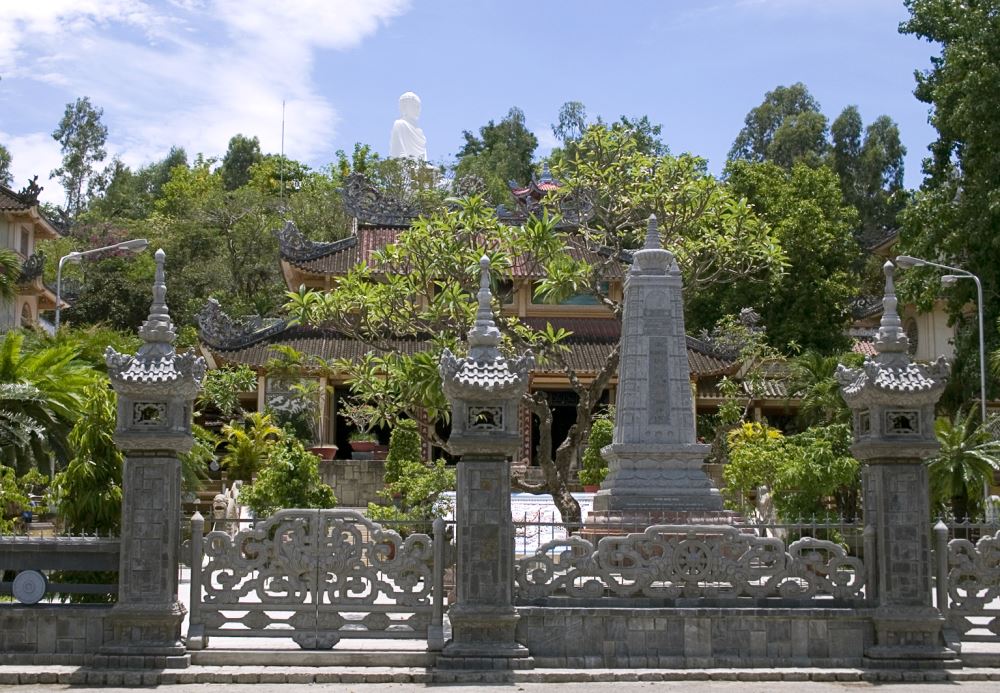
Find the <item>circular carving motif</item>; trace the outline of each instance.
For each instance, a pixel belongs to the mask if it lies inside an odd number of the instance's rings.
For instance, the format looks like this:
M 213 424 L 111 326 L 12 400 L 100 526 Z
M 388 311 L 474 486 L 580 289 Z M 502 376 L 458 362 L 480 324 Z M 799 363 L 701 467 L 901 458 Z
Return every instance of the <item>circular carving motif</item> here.
M 689 579 L 699 579 L 709 571 L 710 563 L 710 557 L 708 547 L 701 541 L 686 540 L 679 543 L 674 555 L 674 564 L 677 572 Z
M 47 580 L 40 572 L 32 570 L 27 570 L 20 573 L 15 577 L 12 587 L 12 592 L 15 599 L 24 604 L 30 605 L 39 602 L 44 595 L 47 588 Z

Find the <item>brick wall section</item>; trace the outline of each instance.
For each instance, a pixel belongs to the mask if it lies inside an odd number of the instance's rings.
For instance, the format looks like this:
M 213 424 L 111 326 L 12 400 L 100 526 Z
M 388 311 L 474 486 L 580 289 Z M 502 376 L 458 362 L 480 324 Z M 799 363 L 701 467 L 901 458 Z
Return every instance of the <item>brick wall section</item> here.
M 537 667 L 570 668 L 618 668 L 641 667 L 675 668 L 808 666 L 847 667 L 861 666 L 865 648 L 874 642 L 874 627 L 868 610 L 846 609 L 757 608 L 737 609 L 711 608 L 633 608 L 525 607 L 518 607 L 517 640 L 529 649 Z
M 378 492 L 384 487 L 385 471 L 385 462 L 380 460 L 336 460 L 320 462 L 320 473 L 323 481 L 332 487 L 340 507 L 366 507 L 369 502 L 379 502 Z
M 99 605 L 35 605 L 31 606 L 8 605 L 0 607 L 0 651 L 5 655 L 34 655 L 44 661 L 57 661 L 70 655 L 75 659 L 95 655 L 103 644 L 111 639 L 111 627 L 106 617 L 111 613 L 111 606 Z

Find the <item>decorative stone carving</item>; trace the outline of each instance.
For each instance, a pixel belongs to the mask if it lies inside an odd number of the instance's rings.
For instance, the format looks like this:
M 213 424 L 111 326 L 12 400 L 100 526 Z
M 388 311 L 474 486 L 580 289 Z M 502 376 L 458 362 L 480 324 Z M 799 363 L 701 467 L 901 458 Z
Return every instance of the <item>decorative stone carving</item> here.
M 102 649 L 107 654 L 136 656 L 139 663 L 149 661 L 149 656 L 174 657 L 171 664 L 186 666 L 185 648 L 180 639 L 180 629 L 185 610 L 177 598 L 177 587 L 181 481 L 178 454 L 192 448 L 192 405 L 205 373 L 206 363 L 191 350 L 178 356 L 173 345 L 176 337 L 165 300 L 165 255 L 162 249 L 155 252 L 156 270 L 150 314 L 138 333 L 144 341 L 135 356 L 119 353 L 109 346 L 106 355 L 109 377 L 118 397 L 117 425 L 114 439 L 126 456 L 123 472 L 123 498 L 118 601 L 111 614 L 112 638 Z
M 328 254 L 342 246 L 356 243 L 356 237 L 351 237 L 338 241 L 326 243 L 316 242 L 306 238 L 298 229 L 293 221 L 288 220 L 282 228 L 274 231 L 279 244 L 279 249 L 282 257 L 295 261 L 303 262 L 313 260 Z
M 850 556 L 839 543 L 803 537 L 786 547 L 781 539 L 755 536 L 732 526 L 656 525 L 640 533 L 602 538 L 596 546 L 581 537 L 550 541 L 516 563 L 517 597 L 520 604 L 554 596 L 575 598 L 638 597 L 665 599 L 688 598 L 781 598 L 798 600 L 825 598 L 863 602 L 865 567 L 861 559 Z
M 947 614 L 947 626 L 963 636 L 973 629 L 986 630 L 989 635 L 979 635 L 976 639 L 1000 641 L 1000 611 L 990 607 L 1000 596 L 1000 530 L 994 534 L 982 537 L 975 543 L 965 539 L 954 539 L 948 543 L 947 581 L 949 602 Z
M 417 532 L 406 537 L 370 521 L 356 511 L 335 509 L 287 509 L 234 534 L 219 529 L 202 536 L 203 520 L 194 531 L 192 565 L 203 566 L 192 572 L 192 594 L 189 639 L 204 648 L 209 636 L 290 637 L 303 649 L 329 649 L 346 637 L 372 639 L 426 636 L 432 621 L 433 547 L 431 537 Z
M 456 518 L 457 569 L 456 576 L 457 602 L 448 610 L 454 633 L 438 660 L 439 668 L 524 668 L 532 665 L 527 650 L 514 639 L 517 617 L 513 604 L 513 564 L 514 530 L 511 515 L 509 457 L 519 450 L 518 403 L 527 388 L 533 357 L 529 351 L 517 359 L 506 359 L 499 352 L 500 334 L 492 315 L 488 257 L 480 259 L 481 275 L 475 326 L 468 334 L 469 354 L 460 359 L 445 348 L 440 363 L 443 390 L 452 408 L 451 451 L 462 455 L 457 468 Z
M 881 323 L 875 338 L 876 355 L 868 358 L 860 369 L 839 366 L 836 374 L 843 396 L 854 416 L 852 452 L 863 464 L 863 494 L 866 531 L 874 536 L 875 560 L 867 586 L 877 605 L 875 616 L 876 642 L 866 653 L 873 663 L 918 659 L 939 660 L 952 658 L 956 654 L 944 646 L 941 613 L 931 605 L 930 521 L 928 475 L 923 460 L 939 448 L 933 431 L 934 407 L 946 383 L 950 368 L 943 357 L 928 366 L 911 362 L 908 350 L 908 340 L 897 311 L 892 262 L 884 263 L 886 280 Z
M 279 320 L 269 323 L 258 317 L 247 320 L 234 320 L 225 313 L 216 299 L 210 298 L 197 317 L 200 339 L 209 346 L 232 349 L 247 346 L 284 330 L 288 326 L 285 320 Z
M 407 226 L 422 212 L 416 200 L 406 199 L 399 195 L 383 194 L 363 173 L 354 172 L 346 179 L 343 190 L 343 198 L 346 211 L 361 223 L 377 226 Z
M 32 283 L 36 279 L 41 277 L 44 269 L 45 260 L 45 256 L 43 252 L 38 250 L 28 257 L 22 265 L 18 279 L 18 284 L 24 285 Z
M 729 521 L 730 514 L 722 512 L 722 497 L 701 466 L 710 446 L 696 442 L 693 404 L 689 379 L 680 272 L 672 253 L 662 248 L 655 216 L 650 217 L 644 248 L 636 252 L 624 288 L 620 365 L 613 444 L 602 451 L 609 464 L 609 473 L 594 501 L 594 510 L 587 523 L 600 524 L 612 519 L 619 525 L 632 512 L 636 518 L 649 519 L 651 512 L 694 512 L 693 522 Z

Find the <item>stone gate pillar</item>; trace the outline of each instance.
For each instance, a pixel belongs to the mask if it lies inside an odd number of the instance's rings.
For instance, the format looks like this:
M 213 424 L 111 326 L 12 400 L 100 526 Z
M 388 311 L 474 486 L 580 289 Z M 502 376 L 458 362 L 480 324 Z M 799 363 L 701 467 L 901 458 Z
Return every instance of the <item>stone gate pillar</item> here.
M 164 250 L 155 252 L 156 267 L 151 312 L 139 332 L 144 342 L 135 356 L 119 353 L 109 346 L 105 355 L 111 383 L 118 396 L 116 443 L 124 454 L 120 565 L 118 602 L 112 612 L 113 640 L 102 650 L 107 654 L 140 657 L 139 665 L 164 666 L 175 663 L 183 665 L 183 659 L 170 660 L 186 653 L 180 637 L 184 608 L 178 599 L 178 561 L 181 512 L 181 477 L 179 455 L 192 447 L 192 406 L 205 372 L 205 361 L 191 350 L 179 356 L 174 349 L 175 334 L 165 301 Z
M 876 356 L 867 358 L 862 369 L 838 368 L 837 375 L 844 399 L 852 410 L 854 441 L 851 450 L 863 466 L 863 497 L 866 528 L 874 530 L 874 556 L 865 556 L 870 578 L 867 588 L 875 603 L 876 642 L 865 654 L 874 664 L 908 660 L 938 660 L 954 658 L 956 653 L 945 647 L 942 633 L 943 617 L 931 604 L 931 535 L 928 472 L 924 460 L 938 449 L 934 429 L 934 408 L 946 383 L 950 368 L 943 356 L 930 365 L 913 364 L 908 353 L 908 339 L 900 323 L 893 281 L 894 266 L 888 260 L 884 266 L 886 284 L 881 324 L 875 340 Z
M 533 359 L 530 351 L 516 360 L 504 358 L 499 353 L 500 333 L 493 320 L 489 282 L 489 260 L 484 256 L 481 261 L 481 278 L 475 327 L 469 332 L 469 352 L 466 358 L 457 358 L 446 348 L 439 363 L 444 392 L 452 407 L 452 430 L 449 441 L 451 452 L 460 455 L 457 472 L 456 517 L 457 570 L 456 575 L 457 602 L 448 610 L 453 633 L 438 660 L 439 668 L 487 669 L 528 668 L 531 664 L 527 649 L 514 640 L 517 616 L 513 603 L 513 572 L 514 530 L 511 516 L 509 457 L 516 454 L 519 446 L 518 403 L 527 386 Z

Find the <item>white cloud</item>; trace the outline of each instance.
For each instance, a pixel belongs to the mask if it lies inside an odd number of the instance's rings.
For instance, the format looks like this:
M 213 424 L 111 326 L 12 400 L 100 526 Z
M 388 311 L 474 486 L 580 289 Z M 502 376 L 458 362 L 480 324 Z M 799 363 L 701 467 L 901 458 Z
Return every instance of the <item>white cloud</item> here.
M 11 187 L 16 190 L 25 186 L 31 177 L 37 175 L 39 183 L 44 189 L 40 197 L 42 201 L 58 204 L 64 203 L 64 192 L 55 180 L 48 181 L 49 173 L 60 165 L 62 159 L 58 143 L 47 133 L 32 133 L 16 136 L 0 131 L 0 139 L 8 148 L 12 156 L 11 169 L 13 180 Z
M 315 87 L 312 71 L 314 53 L 320 49 L 348 50 L 376 31 L 384 23 L 407 10 L 410 0 L 302 0 L 293 3 L 270 0 L 171 0 L 157 3 L 140 0 L 35 0 L 0 12 L 0 70 L 10 91 L 36 84 L 59 90 L 69 101 L 84 94 L 105 110 L 104 121 L 109 129 L 109 154 L 119 154 L 129 165 L 139 165 L 163 156 L 173 144 L 185 147 L 189 153 L 219 154 L 224 151 L 229 138 L 238 132 L 259 136 L 265 151 L 279 150 L 282 100 L 287 102 L 286 154 L 308 161 L 330 156 L 337 118 L 336 109 Z M 36 145 L 25 149 L 23 157 L 42 152 Z M 38 136 L 15 133 L 36 142 Z

